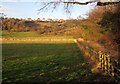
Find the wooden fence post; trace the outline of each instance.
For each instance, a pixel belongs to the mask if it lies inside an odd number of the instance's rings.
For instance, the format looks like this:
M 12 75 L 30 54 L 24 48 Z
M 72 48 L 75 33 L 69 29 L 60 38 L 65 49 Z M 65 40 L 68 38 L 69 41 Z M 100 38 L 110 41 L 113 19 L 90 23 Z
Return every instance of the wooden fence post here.
M 105 74 L 107 74 L 107 55 L 108 54 L 104 53 L 104 62 Z
M 108 69 L 108 74 L 111 74 L 111 67 L 110 69 L 111 65 L 110 62 L 111 64 L 110 55 L 107 55 L 107 59 L 108 65 L 107 63 Z
M 104 68 L 103 69 L 104 66 L 104 57 L 105 56 L 101 55 L 102 56 L 101 59 L 101 65 L 102 71 Z
M 114 70 L 114 77 L 116 82 L 120 81 L 120 74 L 119 76 L 120 72 L 120 71 L 118 67 L 118 63 L 115 59 L 114 64 L 114 68 L 113 66 Z

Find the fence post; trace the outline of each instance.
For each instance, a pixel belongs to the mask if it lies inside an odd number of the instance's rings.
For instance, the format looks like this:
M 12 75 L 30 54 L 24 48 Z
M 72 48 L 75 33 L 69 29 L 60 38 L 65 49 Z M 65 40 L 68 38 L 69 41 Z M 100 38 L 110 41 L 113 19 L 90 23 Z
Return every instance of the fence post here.
M 118 61 L 115 60 L 113 65 L 111 62 L 111 59 L 109 54 L 105 53 L 102 53 L 100 50 L 99 52 L 99 59 L 102 71 L 107 75 L 107 74 L 112 77 L 115 81 L 116 82 L 120 81 L 120 74 L 119 76 L 120 72 L 120 69 L 118 67 Z
M 114 77 L 116 82 L 118 82 L 119 77 L 118 79 L 119 76 L 118 74 L 119 68 L 118 67 L 118 63 L 115 59 L 114 64 L 114 68 L 113 66 L 114 70 Z
M 110 55 L 107 55 L 107 59 L 108 63 L 107 66 L 108 64 L 108 74 L 111 74 L 110 70 L 111 72 L 110 66 L 111 68 L 111 66 L 110 62 L 111 64 Z
M 102 70 L 102 56 L 101 51 L 99 51 L 99 55 L 100 67 Z
M 107 63 L 108 65 L 107 61 L 107 57 L 106 52 L 104 56 L 105 64 L 105 72 L 107 75 Z
M 101 60 L 101 67 L 103 71 L 104 67 L 103 69 L 104 65 L 104 63 L 103 65 L 104 61 L 104 56 L 102 54 L 101 57 L 102 55 Z

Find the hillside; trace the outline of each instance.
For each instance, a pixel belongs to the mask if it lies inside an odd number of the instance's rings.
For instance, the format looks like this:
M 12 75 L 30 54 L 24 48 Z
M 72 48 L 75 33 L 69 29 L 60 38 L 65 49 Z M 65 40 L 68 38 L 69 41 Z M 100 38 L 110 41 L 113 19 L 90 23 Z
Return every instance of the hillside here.
M 2 21 L 3 22 L 2 27 L 3 25 L 2 30 L 7 32 L 9 33 L 8 36 L 14 36 L 12 32 L 32 32 L 36 33 L 35 37 L 36 36 L 43 35 L 50 35 L 67 36 L 73 36 L 75 38 L 82 38 L 87 41 L 91 41 L 96 42 L 100 44 L 106 46 L 104 47 L 108 47 L 108 49 L 116 48 L 116 46 L 113 39 L 114 37 L 114 35 L 108 30 L 107 32 L 105 29 L 101 28 L 101 24 L 98 24 L 98 19 L 101 17 L 97 18 L 97 20 L 92 21 L 93 18 L 84 20 L 72 20 L 56 21 L 27 21 L 18 19 L 10 18 L 3 18 Z M 3 37 L 6 36 L 3 31 Z M 27 36 L 31 36 L 30 34 Z M 21 36 L 19 35 L 23 33 L 21 33 L 18 35 Z M 112 37 L 109 37 L 110 36 Z

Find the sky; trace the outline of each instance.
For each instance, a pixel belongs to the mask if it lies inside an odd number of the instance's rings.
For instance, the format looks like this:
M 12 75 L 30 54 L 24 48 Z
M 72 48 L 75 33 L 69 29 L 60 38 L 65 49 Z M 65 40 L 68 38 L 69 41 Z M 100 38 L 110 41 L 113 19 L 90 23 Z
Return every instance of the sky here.
M 0 0 L 2 2 L 37 2 L 35 1 L 39 2 L 37 1 L 42 2 L 45 1 L 43 2 L 54 1 L 60 1 L 58 0 Z M 115 2 L 120 1 L 120 0 L 74 0 L 75 1 L 83 2 L 94 1 L 107 2 L 111 2 L 109 1 Z M 71 1 L 69 0 L 61 0 L 64 1 Z M 70 0 L 72 1 L 74 1 L 72 0 Z
M 23 0 L 3 0 L 0 4 L 1 8 L 0 9 L 0 13 L 4 13 L 7 17 L 14 18 L 30 18 L 35 19 L 40 18 L 44 18 L 49 19 L 47 18 L 56 19 L 67 19 L 71 18 L 75 19 L 79 16 L 83 16 L 81 17 L 86 18 L 87 16 L 86 14 L 90 12 L 92 8 L 93 9 L 95 7 L 96 3 L 94 3 L 86 5 L 82 6 L 84 5 L 73 5 L 71 8 L 71 14 L 67 14 L 64 9 L 64 7 L 63 9 L 64 4 L 60 4 L 58 8 L 52 12 L 52 8 L 50 8 L 46 11 L 42 11 L 39 13 L 38 9 L 39 9 L 44 5 L 40 4 L 44 1 L 44 2 L 47 0 L 41 0 L 43 1 L 38 0 L 34 1 L 36 0 L 25 0 L 27 1 Z M 84 0 L 85 1 L 90 1 L 88 0 Z M 83 1 L 83 0 L 79 0 L 79 1 Z

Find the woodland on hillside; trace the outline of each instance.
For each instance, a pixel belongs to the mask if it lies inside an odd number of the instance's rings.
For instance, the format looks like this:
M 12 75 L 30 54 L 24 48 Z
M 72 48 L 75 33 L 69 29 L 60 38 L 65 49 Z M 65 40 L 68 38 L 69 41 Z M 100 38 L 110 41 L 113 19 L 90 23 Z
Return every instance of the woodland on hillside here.
M 91 34 L 96 33 L 94 32 L 99 32 L 103 34 L 110 33 L 114 37 L 114 41 L 118 44 L 119 44 L 120 35 L 119 31 L 120 31 L 119 25 L 120 27 L 120 9 L 119 11 L 120 5 L 107 5 L 109 6 L 105 6 L 99 7 L 99 6 L 92 10 L 88 15 L 89 17 L 87 19 L 81 20 L 66 20 L 59 22 L 61 21 L 37 21 L 39 20 L 31 21 L 22 19 L 14 18 L 2 18 L 2 30 L 5 30 L 9 32 L 26 32 L 33 31 L 40 34 L 45 34 L 60 35 L 64 35 L 68 34 L 72 35 L 77 34 L 78 36 L 82 33 L 77 31 L 81 31 L 82 28 L 87 30 Z

